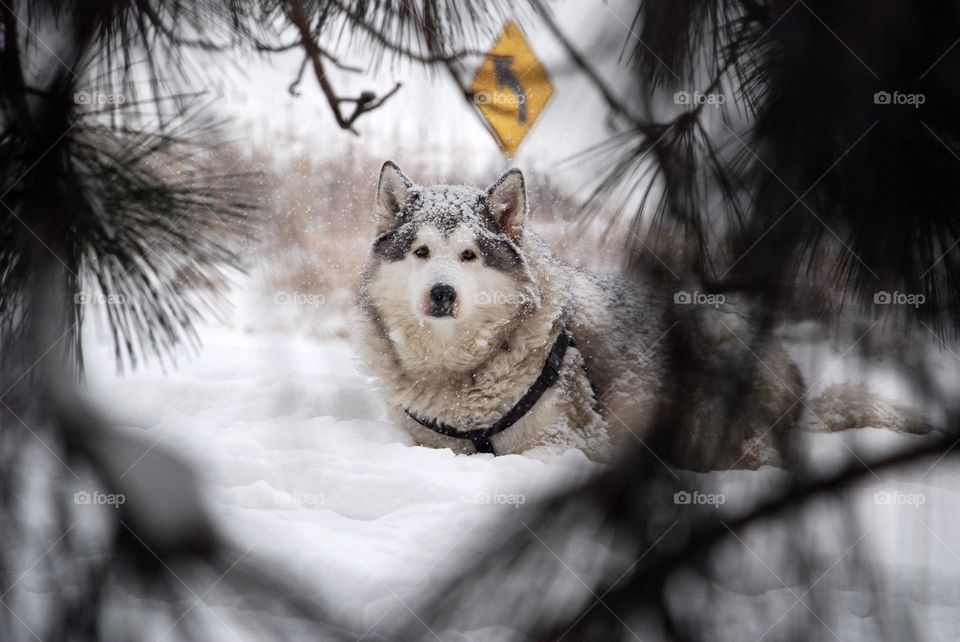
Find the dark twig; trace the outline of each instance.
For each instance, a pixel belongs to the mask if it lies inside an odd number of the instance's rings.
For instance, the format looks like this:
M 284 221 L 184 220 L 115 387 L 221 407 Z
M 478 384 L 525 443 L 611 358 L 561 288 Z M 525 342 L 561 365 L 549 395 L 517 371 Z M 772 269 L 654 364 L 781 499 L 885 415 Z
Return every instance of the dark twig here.
M 286 0 L 287 16 L 298 30 L 307 58 L 312 64 L 315 76 L 330 106 L 338 125 L 342 128 L 359 136 L 353 125 L 362 115 L 378 108 L 399 90 L 400 83 L 395 84 L 394 88 L 379 98 L 374 92 L 366 91 L 356 98 L 345 98 L 338 95 L 327 77 L 323 59 L 328 56 L 319 46 L 313 38 L 306 14 L 299 0 Z M 341 112 L 340 105 L 349 102 L 355 103 L 356 107 L 348 118 Z
M 309 56 L 304 56 L 298 71 L 294 80 L 288 87 L 288 91 L 290 95 L 296 97 L 300 95 L 297 88 L 301 81 L 307 66 L 311 60 Z

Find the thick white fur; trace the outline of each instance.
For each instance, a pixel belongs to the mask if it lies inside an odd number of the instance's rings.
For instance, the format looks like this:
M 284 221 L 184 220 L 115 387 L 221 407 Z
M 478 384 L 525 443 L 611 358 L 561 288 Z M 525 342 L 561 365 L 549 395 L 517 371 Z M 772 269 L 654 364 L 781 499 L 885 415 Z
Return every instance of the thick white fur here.
M 366 312 L 359 315 L 358 335 L 367 367 L 379 378 L 395 420 L 406 428 L 419 444 L 451 448 L 458 452 L 474 452 L 471 442 L 439 435 L 418 425 L 403 412 L 405 408 L 464 430 L 489 425 L 505 414 L 535 381 L 559 332 L 570 324 L 573 294 L 563 288 L 557 263 L 535 253 L 526 257 L 536 288 L 521 287 L 505 273 L 484 266 L 480 260 L 468 263 L 449 260 L 471 246 L 466 230 L 455 230 L 448 240 L 442 240 L 438 232 L 430 227 L 422 229 L 413 247 L 428 239 L 435 259 L 421 261 L 412 256 L 394 263 L 374 265 L 362 293 Z M 492 439 L 499 454 L 527 452 L 539 448 L 545 453 L 580 447 L 593 459 L 607 459 L 610 443 L 600 414 L 593 408 L 592 391 L 584 373 L 583 357 L 576 347 L 567 350 L 559 380 L 520 421 Z M 453 319 L 428 317 L 421 303 L 437 277 L 456 288 L 464 302 Z

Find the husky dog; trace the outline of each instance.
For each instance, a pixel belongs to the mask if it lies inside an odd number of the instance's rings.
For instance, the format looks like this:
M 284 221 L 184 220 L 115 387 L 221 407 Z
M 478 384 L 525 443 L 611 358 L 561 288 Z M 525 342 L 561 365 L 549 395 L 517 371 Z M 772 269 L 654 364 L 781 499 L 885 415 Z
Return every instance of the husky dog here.
M 683 381 L 682 420 L 675 426 L 677 446 L 663 455 L 674 465 L 697 470 L 778 464 L 777 438 L 800 418 L 804 388 L 799 371 L 776 340 L 758 341 L 745 317 L 727 305 L 689 305 L 649 283 L 593 273 L 563 264 L 525 224 L 528 207 L 523 175 L 511 169 L 485 190 L 459 185 L 416 185 L 390 160 L 382 166 L 377 192 L 375 234 L 360 288 L 357 336 L 365 365 L 379 379 L 394 420 L 404 427 L 418 444 L 466 453 L 478 452 L 545 454 L 578 447 L 594 460 L 606 460 L 623 445 L 646 440 L 664 403 L 676 403 L 677 378 L 671 375 L 671 333 L 683 333 L 691 374 Z M 738 427 L 733 435 L 717 427 L 732 423 Z M 737 399 L 735 416 L 731 417 L 729 399 Z

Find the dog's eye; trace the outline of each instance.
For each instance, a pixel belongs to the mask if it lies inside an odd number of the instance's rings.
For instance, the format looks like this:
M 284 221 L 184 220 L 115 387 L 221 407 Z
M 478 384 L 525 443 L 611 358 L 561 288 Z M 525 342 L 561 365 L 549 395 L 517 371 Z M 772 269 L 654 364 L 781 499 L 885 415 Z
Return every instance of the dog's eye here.
M 460 259 L 463 261 L 472 261 L 476 258 L 476 254 L 472 250 L 468 249 L 461 252 Z
M 429 249 L 424 245 L 415 250 L 414 254 L 420 258 L 427 258 L 429 255 Z

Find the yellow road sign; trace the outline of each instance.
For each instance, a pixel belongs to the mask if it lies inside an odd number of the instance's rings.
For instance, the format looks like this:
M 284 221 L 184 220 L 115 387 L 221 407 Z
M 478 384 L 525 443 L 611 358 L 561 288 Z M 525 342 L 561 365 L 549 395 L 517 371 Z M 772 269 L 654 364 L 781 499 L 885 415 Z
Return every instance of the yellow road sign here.
M 478 68 L 471 85 L 475 105 L 489 126 L 501 148 L 508 157 L 512 157 L 553 94 L 554 88 L 544 67 L 533 51 L 518 24 L 511 20 L 506 25 L 482 65 Z

